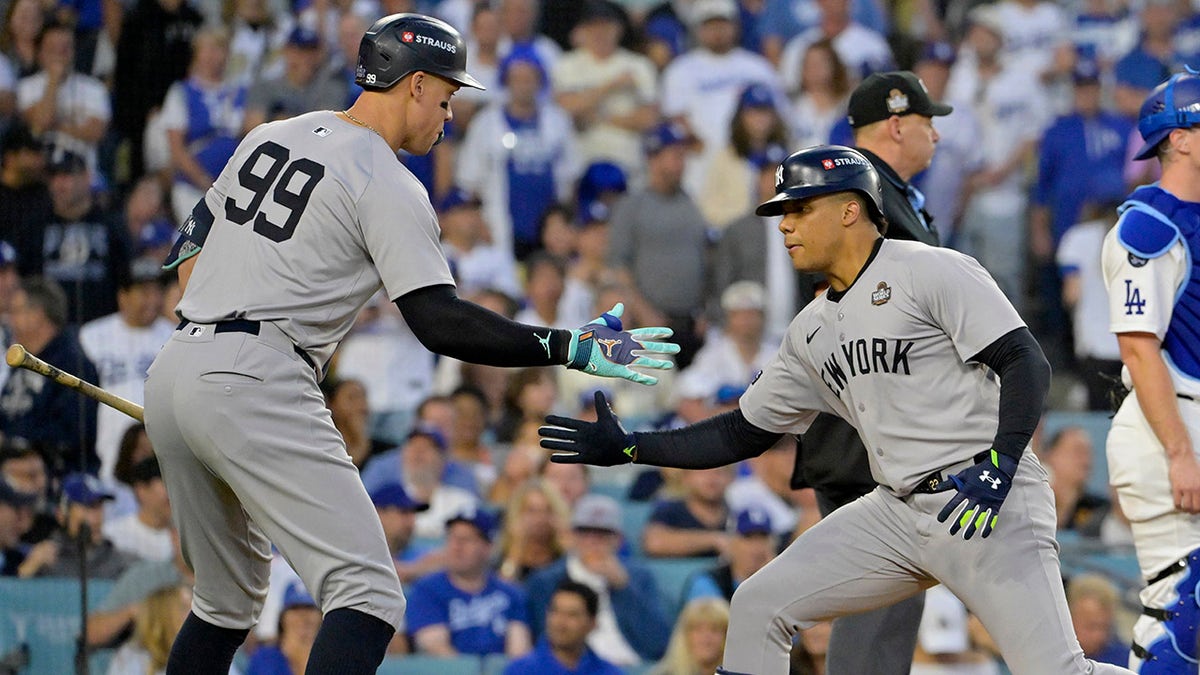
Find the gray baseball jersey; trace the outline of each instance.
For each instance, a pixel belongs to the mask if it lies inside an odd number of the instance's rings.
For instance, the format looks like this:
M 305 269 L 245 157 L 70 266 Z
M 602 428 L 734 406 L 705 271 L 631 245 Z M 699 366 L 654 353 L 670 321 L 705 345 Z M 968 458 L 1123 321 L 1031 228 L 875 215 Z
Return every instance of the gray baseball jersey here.
M 204 199 L 215 220 L 177 311 L 188 320 L 205 323 L 237 318 L 272 322 L 319 363 L 326 363 L 364 304 L 382 285 L 391 300 L 420 287 L 454 283 L 439 241 L 440 228 L 424 187 L 398 160 L 386 143 L 370 130 L 350 124 L 327 110 L 257 127 L 245 138 Z
M 793 321 L 777 355 L 741 399 L 740 407 L 748 421 L 773 432 L 799 434 L 806 430 L 818 412 L 830 412 L 850 421 L 858 430 L 868 451 L 873 478 L 896 495 L 908 494 L 928 474 L 969 458 L 991 447 L 998 425 L 999 385 L 988 368 L 968 360 L 1004 334 L 1026 325 L 986 271 L 972 258 L 951 250 L 905 241 L 883 240 L 874 256 L 845 294 L 827 293 L 805 307 Z

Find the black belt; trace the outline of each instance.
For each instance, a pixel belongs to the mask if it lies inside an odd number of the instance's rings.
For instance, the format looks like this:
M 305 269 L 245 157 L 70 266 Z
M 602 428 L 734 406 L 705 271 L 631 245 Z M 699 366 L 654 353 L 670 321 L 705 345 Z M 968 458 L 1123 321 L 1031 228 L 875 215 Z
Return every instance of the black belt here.
M 936 470 L 919 481 L 917 485 L 911 492 L 915 494 L 931 494 L 935 493 L 935 488 L 945 479 L 943 475 L 943 470 Z M 990 449 L 977 454 L 972 458 L 974 463 L 978 463 L 990 456 Z
M 1194 402 L 1196 401 L 1196 398 L 1190 395 L 1180 393 L 1176 393 L 1177 398 Z
M 214 333 L 228 333 L 232 332 L 249 334 L 256 336 L 260 334 L 261 323 L 258 321 L 242 319 L 233 319 L 213 324 Z M 292 346 L 295 353 L 310 367 L 317 371 L 317 366 L 308 353 L 293 342 Z M 184 319 L 177 326 L 176 330 L 180 330 L 192 321 Z
M 1186 569 L 1189 565 L 1190 553 L 1189 556 L 1185 556 L 1162 570 L 1153 577 L 1147 580 L 1147 585 L 1152 585 L 1168 577 Z

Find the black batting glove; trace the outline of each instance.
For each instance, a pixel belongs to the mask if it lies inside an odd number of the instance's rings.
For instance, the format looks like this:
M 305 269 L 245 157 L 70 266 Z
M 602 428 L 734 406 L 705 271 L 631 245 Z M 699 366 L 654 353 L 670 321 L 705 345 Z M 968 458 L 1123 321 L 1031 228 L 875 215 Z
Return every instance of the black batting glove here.
M 1008 495 L 1018 466 L 1019 460 L 991 450 L 983 460 L 942 481 L 933 489 L 934 493 L 955 490 L 957 494 L 943 507 L 936 519 L 944 524 L 965 503 L 959 514 L 952 519 L 949 531 L 951 535 L 956 535 L 960 529 L 964 529 L 964 539 L 969 540 L 977 530 L 983 539 L 988 537 L 998 521 L 998 515 L 1002 505 Z
M 547 426 L 540 427 L 541 447 L 555 451 L 550 460 L 557 463 L 576 463 L 607 467 L 633 462 L 636 457 L 636 443 L 633 435 L 625 430 L 600 390 L 595 395 L 596 422 L 592 422 L 554 415 L 546 416 Z

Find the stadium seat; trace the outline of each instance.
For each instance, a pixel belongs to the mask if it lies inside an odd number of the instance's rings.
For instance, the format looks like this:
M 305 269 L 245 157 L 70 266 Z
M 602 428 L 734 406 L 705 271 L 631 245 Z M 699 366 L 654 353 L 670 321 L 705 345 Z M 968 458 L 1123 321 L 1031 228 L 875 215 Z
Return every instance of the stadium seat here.
M 682 594 L 688 580 L 696 573 L 716 565 L 717 559 L 713 557 L 689 557 L 687 558 L 648 558 L 643 561 L 653 574 L 663 601 L 663 606 L 671 617 L 677 616 L 682 606 Z
M 506 656 L 498 654 L 494 654 L 483 657 L 482 662 L 482 675 L 502 675 L 505 668 L 508 664 L 509 660 Z
M 655 504 L 647 502 L 632 502 L 626 501 L 621 504 L 622 512 L 622 530 L 628 543 L 629 550 L 632 555 L 642 555 L 641 536 Z
M 468 655 L 462 655 L 451 657 L 437 657 L 426 655 L 407 655 L 386 658 L 383 663 L 377 671 L 377 675 L 482 675 L 482 661 L 478 656 Z
M 0 580 L 0 629 L 0 655 L 6 654 L 23 643 L 29 645 L 30 665 L 28 672 L 32 675 L 55 675 L 74 672 L 74 656 L 80 628 L 80 586 L 74 579 L 25 579 L 5 578 Z M 112 585 L 112 581 L 88 580 L 88 603 L 92 608 L 107 594 Z

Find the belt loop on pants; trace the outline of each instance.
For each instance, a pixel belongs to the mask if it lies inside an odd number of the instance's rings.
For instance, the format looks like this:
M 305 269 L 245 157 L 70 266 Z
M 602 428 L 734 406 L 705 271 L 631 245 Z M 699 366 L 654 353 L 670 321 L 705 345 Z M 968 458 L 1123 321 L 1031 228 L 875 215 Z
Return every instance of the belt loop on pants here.
M 261 322 L 247 319 L 231 319 L 233 320 L 222 321 L 212 324 L 215 334 L 235 332 L 258 336 L 261 331 Z M 314 371 L 318 370 L 315 363 L 305 350 L 291 342 L 292 350 Z M 181 330 L 192 321 L 184 319 L 177 325 L 176 330 Z

